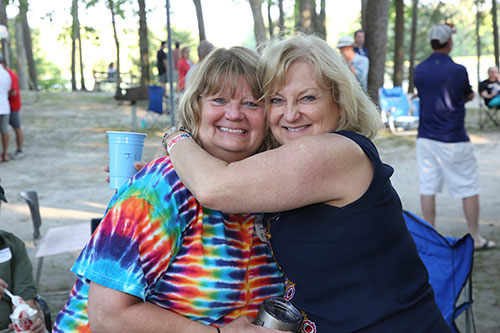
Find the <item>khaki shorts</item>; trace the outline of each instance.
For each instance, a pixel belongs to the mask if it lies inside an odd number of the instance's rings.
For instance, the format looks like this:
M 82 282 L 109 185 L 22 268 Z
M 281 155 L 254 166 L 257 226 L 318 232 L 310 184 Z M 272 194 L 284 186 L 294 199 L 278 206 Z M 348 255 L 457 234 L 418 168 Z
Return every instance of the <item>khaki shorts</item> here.
M 477 161 L 475 157 L 472 144 L 468 142 L 446 143 L 423 138 L 419 138 L 416 143 L 417 159 L 419 171 L 420 187 L 420 194 L 425 195 L 434 195 L 440 193 L 445 182 L 451 196 L 455 198 L 465 198 L 478 195 L 480 191 L 479 184 L 479 171 Z

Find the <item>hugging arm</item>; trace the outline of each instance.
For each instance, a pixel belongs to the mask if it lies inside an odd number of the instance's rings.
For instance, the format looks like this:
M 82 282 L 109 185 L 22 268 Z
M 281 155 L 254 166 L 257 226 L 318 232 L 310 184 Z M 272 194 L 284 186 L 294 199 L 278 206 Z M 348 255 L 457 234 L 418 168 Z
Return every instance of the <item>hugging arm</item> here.
M 96 333 L 103 332 L 128 332 L 147 333 L 151 332 L 178 333 L 218 333 L 217 328 L 196 322 L 174 312 L 148 302 L 144 302 L 140 299 L 134 296 L 102 286 L 96 283 L 91 282 L 89 293 L 88 312 L 91 331 Z M 253 318 L 243 316 L 220 328 L 221 333 L 279 333 L 280 331 L 268 329 L 261 327 L 252 325 Z
M 254 155 L 243 160 L 229 164 L 212 156 L 206 152 L 191 139 L 180 140 L 171 149 L 170 156 L 175 169 L 182 180 L 203 206 L 227 212 L 276 212 L 300 207 L 314 203 L 326 202 L 340 206 L 353 201 L 365 192 L 372 178 L 372 165 L 368 158 L 357 144 L 341 135 L 329 133 L 298 138 L 276 149 Z
M 88 312 L 90 325 L 92 332 L 182 332 L 217 333 L 216 328 L 208 326 L 186 318 L 169 310 L 160 307 L 149 302 L 144 302 L 135 296 L 102 286 L 92 282 L 90 286 L 89 293 Z

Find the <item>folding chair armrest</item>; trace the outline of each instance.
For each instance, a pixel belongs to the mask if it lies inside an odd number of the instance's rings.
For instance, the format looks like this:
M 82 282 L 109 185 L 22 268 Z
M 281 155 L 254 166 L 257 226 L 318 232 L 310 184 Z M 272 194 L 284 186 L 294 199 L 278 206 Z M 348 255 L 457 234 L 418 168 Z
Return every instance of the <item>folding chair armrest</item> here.
M 39 295 L 37 295 L 35 299 L 36 301 L 39 305 L 42 310 L 43 314 L 43 318 L 45 322 L 45 326 L 47 331 L 50 332 L 52 331 L 52 320 L 49 306 L 48 305 L 43 297 Z

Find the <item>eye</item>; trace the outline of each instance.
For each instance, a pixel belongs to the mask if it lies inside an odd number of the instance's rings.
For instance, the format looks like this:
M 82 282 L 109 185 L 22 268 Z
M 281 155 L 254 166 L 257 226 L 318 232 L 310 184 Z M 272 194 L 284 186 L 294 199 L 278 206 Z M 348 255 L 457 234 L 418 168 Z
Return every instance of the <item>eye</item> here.
M 225 99 L 221 97 L 215 97 L 217 98 L 213 98 L 212 101 L 213 102 L 216 104 L 227 104 L 227 103 L 226 99 Z
M 316 99 L 316 97 L 311 95 L 309 95 L 302 97 L 301 100 L 309 102 L 315 101 Z
M 283 103 L 283 99 L 278 97 L 274 97 L 270 99 L 270 103 L 273 104 L 279 104 Z
M 255 102 L 251 101 L 245 101 L 244 100 L 243 105 L 250 108 L 258 108 L 260 105 Z

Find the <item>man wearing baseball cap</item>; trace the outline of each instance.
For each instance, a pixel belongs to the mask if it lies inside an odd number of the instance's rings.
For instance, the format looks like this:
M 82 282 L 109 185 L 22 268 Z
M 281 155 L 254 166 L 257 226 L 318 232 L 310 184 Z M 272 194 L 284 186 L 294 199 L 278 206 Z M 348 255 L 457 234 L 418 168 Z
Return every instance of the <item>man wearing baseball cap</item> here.
M 429 30 L 429 39 L 433 52 L 429 57 L 414 69 L 414 82 L 420 98 L 420 115 L 418 133 L 416 146 L 420 183 L 421 205 L 424 218 L 434 226 L 436 217 L 435 196 L 441 190 L 444 182 L 451 196 L 462 199 L 463 208 L 469 231 L 474 241 L 475 250 L 488 249 L 494 247 L 495 243 L 482 237 L 479 232 L 479 178 L 478 165 L 468 136 L 465 127 L 465 103 L 471 100 L 474 96 L 465 67 L 454 62 L 449 55 L 453 47 L 453 41 L 452 36 L 455 30 L 451 24 L 436 24 Z
M 369 67 L 369 62 L 368 58 L 359 54 L 355 53 L 354 49 L 355 43 L 354 39 L 349 36 L 344 36 L 339 39 L 337 46 L 339 50 L 350 69 L 357 78 L 365 92 L 367 91 L 367 82 Z

